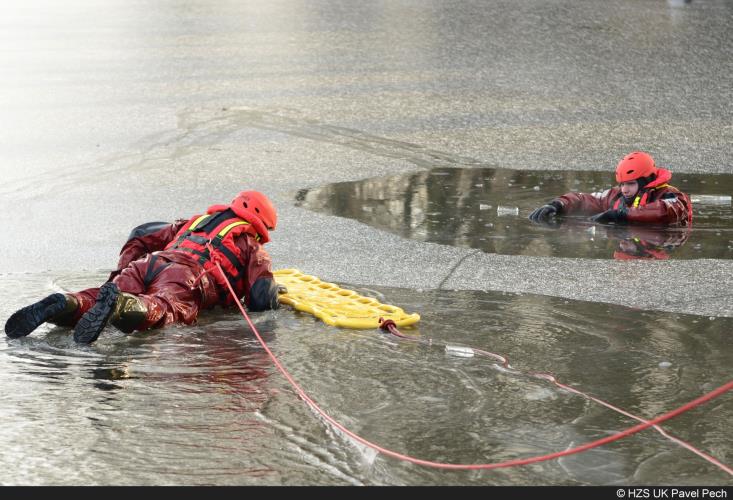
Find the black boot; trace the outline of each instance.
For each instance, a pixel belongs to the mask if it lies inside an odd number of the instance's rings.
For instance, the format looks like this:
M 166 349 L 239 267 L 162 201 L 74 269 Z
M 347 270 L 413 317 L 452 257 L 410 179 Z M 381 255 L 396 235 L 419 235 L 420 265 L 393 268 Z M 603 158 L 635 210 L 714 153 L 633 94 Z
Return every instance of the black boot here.
M 104 284 L 100 289 L 95 305 L 81 317 L 74 331 L 75 342 L 88 344 L 94 342 L 109 322 L 126 333 L 130 333 L 146 318 L 147 310 L 141 300 L 131 294 L 121 292 L 115 283 L 110 282 Z
M 40 301 L 16 311 L 7 321 L 5 325 L 5 332 L 8 337 L 15 338 L 26 336 L 42 324 L 49 321 L 53 322 L 71 316 L 76 310 L 78 303 L 72 296 L 59 293 L 55 293 L 46 297 Z

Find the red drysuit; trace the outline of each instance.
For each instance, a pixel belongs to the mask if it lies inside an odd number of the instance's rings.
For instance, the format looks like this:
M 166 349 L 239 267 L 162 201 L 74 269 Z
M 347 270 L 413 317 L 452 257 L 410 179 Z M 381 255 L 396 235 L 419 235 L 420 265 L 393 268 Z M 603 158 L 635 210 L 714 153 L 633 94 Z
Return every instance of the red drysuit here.
M 251 225 L 241 219 L 229 209 L 171 223 L 148 223 L 135 228 L 121 251 L 117 268 L 109 278 L 118 286 L 120 291 L 134 294 L 142 300 L 147 310 L 146 319 L 134 329 L 141 330 L 161 327 L 171 323 L 193 324 L 200 310 L 220 305 L 227 306 L 233 303 L 230 292 L 213 261 L 218 261 L 224 270 L 238 297 L 243 297 L 245 305 L 252 311 L 278 308 L 277 287 L 271 271 L 271 259 L 259 241 L 259 237 Z M 64 326 L 72 326 L 95 304 L 99 288 L 92 288 L 71 294 L 80 303 L 72 319 L 64 322 Z M 216 242 L 217 237 L 225 228 L 228 232 L 219 246 L 207 246 L 205 240 Z M 189 231 L 198 220 L 196 235 Z
M 687 226 L 691 224 L 692 218 L 692 204 L 689 196 L 667 183 L 671 178 L 671 171 L 659 168 L 657 178 L 640 190 L 635 199 L 627 206 L 624 200 L 619 187 L 614 187 L 603 192 L 593 193 L 567 193 L 553 200 L 559 202 L 562 206 L 559 212 L 563 215 L 591 215 L 600 213 L 610 209 L 626 208 L 625 220 L 630 223 L 638 223 Z

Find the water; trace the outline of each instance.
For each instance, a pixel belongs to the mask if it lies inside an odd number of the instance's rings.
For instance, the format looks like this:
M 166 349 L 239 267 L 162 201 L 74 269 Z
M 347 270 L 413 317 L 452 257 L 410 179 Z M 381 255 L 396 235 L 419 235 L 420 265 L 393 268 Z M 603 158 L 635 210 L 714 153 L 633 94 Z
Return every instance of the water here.
M 510 167 L 520 170 L 607 169 L 609 163 L 638 147 L 653 148 L 656 160 L 678 172 L 730 174 L 732 41 L 730 1 L 663 2 L 613 1 L 463 1 L 317 2 L 109 2 L 28 0 L 1 3 L 3 77 L 0 81 L 0 222 L 8 236 L 0 247 L 0 318 L 52 291 L 81 289 L 102 282 L 130 228 L 140 223 L 186 217 L 245 188 L 265 190 L 277 204 L 282 220 L 270 249 L 277 265 L 360 282 L 389 302 L 423 314 L 419 335 L 456 346 L 472 346 L 506 354 L 517 369 L 553 371 L 562 380 L 648 418 L 695 398 L 729 377 L 731 318 L 671 314 L 530 295 L 396 289 L 375 286 L 392 282 L 419 287 L 448 285 L 517 290 L 517 281 L 542 293 L 627 301 L 657 277 L 665 284 L 636 301 L 650 307 L 729 313 L 729 265 L 700 259 L 673 266 L 626 267 L 618 275 L 616 263 L 555 259 L 547 280 L 546 259 L 476 259 L 493 279 L 473 277 L 467 286 L 449 277 L 467 254 L 392 238 L 362 225 L 292 207 L 292 192 L 329 183 L 438 167 Z M 572 457 L 520 468 L 475 473 L 435 471 L 377 456 L 324 425 L 293 393 L 234 313 L 210 312 L 196 326 L 127 337 L 110 329 L 91 348 L 74 345 L 68 330 L 43 328 L 24 340 L 0 339 L 0 484 L 432 485 L 587 484 L 730 484 L 730 477 L 652 431 Z M 373 332 L 340 331 L 289 310 L 253 315 L 269 343 L 315 400 L 352 429 L 385 446 L 428 459 L 461 462 L 501 460 L 554 451 L 604 436 L 635 423 L 533 378 L 506 371 L 479 356 L 463 358 Z M 670 421 L 671 432 L 730 463 L 730 396 Z M 503 225 L 522 226 L 530 206 L 556 193 L 549 186 L 527 183 L 525 201 L 507 200 Z M 581 224 L 534 237 L 552 245 L 590 238 Z M 471 238 L 453 218 L 453 200 L 430 208 L 448 218 L 446 244 Z M 687 242 L 673 254 L 727 255 L 722 241 Z M 492 199 L 481 212 L 498 218 L 498 203 Z M 701 194 L 731 194 L 708 184 Z
M 556 172 L 522 171 L 497 168 L 448 168 L 440 167 L 421 172 L 338 183 L 299 191 L 298 198 L 300 206 L 328 214 L 351 218 L 407 238 L 471 248 L 498 254 L 611 259 L 637 258 L 660 259 L 733 258 L 733 210 L 728 193 L 733 192 L 733 175 L 674 174 L 671 183 L 694 197 L 692 230 L 660 227 L 594 225 L 585 217 L 567 217 L 559 219 L 556 227 L 539 226 L 526 219 L 532 210 L 555 197 L 570 191 L 590 192 L 603 191 L 613 185 L 613 173 L 577 171 Z
M 369 452 L 328 427 L 300 400 L 277 371 L 237 313 L 217 310 L 204 314 L 196 327 L 170 327 L 153 333 L 127 336 L 109 327 L 92 346 L 75 346 L 69 330 L 45 325 L 25 339 L 0 339 L 0 370 L 4 375 L 0 409 L 4 424 L 0 429 L 0 462 L 14 466 L 0 468 L 0 484 L 59 485 L 81 484 L 290 485 L 472 485 L 729 484 L 729 475 L 651 430 L 581 455 L 522 467 L 480 472 L 443 471 L 412 465 Z M 286 309 L 251 315 L 266 342 L 307 392 L 326 411 L 356 433 L 383 446 L 424 459 L 458 463 L 487 463 L 548 453 L 602 438 L 637 423 L 527 373 L 553 372 L 560 381 L 648 419 L 684 404 L 727 381 L 733 356 L 729 348 L 733 319 L 648 312 L 615 306 L 537 296 L 496 293 L 355 288 L 364 293 L 421 313 L 423 321 L 402 333 L 435 340 L 431 348 L 376 331 L 352 331 L 329 327 L 307 315 Z M 731 399 L 725 396 L 668 422 L 664 429 L 724 461 L 730 462 Z M 0 318 L 49 291 L 83 288 L 104 279 L 102 273 L 89 275 L 10 274 L 2 277 Z M 444 351 L 445 343 L 461 354 L 470 346 L 507 356 L 514 370 L 507 371 L 486 357 L 462 357 Z

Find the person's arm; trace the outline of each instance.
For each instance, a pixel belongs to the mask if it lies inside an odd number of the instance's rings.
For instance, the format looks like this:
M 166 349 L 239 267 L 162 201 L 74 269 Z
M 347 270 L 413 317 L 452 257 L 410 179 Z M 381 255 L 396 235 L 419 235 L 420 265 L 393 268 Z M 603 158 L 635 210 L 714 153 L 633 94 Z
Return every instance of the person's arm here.
M 589 193 L 569 192 L 550 201 L 546 204 L 536 209 L 529 215 L 529 219 L 536 223 L 554 224 L 556 215 L 590 215 L 602 212 L 608 208 L 609 200 L 612 190 L 607 190 L 603 192 Z
M 660 198 L 643 206 L 628 209 L 626 215 L 626 221 L 630 223 L 663 224 L 678 224 L 688 221 L 689 209 L 691 203 L 688 197 L 683 193 L 679 192 L 667 191 L 660 196 Z
M 557 198 L 552 202 L 559 202 L 558 214 L 565 215 L 590 215 L 605 211 L 609 206 L 609 200 L 611 197 L 611 190 L 607 190 L 603 192 L 587 193 L 569 192 Z
M 158 222 L 153 222 L 140 225 L 133 229 L 121 250 L 116 270 L 111 274 L 109 279 L 111 279 L 132 262 L 140 258 L 149 253 L 164 249 L 167 244 L 172 241 L 176 234 L 187 221 L 185 220 L 178 220 L 174 223 Z
M 246 274 L 244 295 L 247 308 L 251 311 L 260 311 L 279 308 L 278 295 L 278 286 L 274 279 L 271 269 L 272 263 L 270 256 L 260 244 L 246 234 L 242 234 L 236 237 L 235 242 L 247 259 L 246 266 Z

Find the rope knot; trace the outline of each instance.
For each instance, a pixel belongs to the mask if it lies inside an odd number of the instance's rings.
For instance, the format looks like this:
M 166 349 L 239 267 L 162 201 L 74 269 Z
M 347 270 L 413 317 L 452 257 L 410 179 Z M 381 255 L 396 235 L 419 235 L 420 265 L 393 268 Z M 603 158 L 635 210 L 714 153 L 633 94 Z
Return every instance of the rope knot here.
M 223 262 L 222 257 L 219 253 L 214 252 L 214 249 L 211 243 L 211 238 L 206 244 L 205 246 L 208 251 L 209 255 L 209 258 L 210 262 L 216 265 L 220 264 Z
M 390 331 L 391 328 L 396 328 L 396 324 L 393 320 L 380 317 L 378 321 L 381 329 L 386 331 Z

